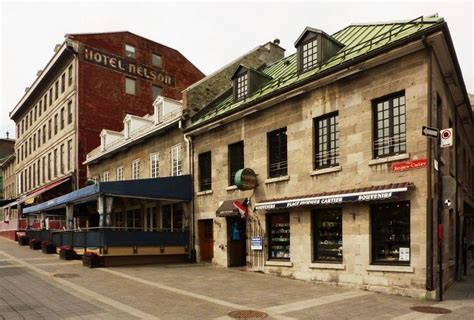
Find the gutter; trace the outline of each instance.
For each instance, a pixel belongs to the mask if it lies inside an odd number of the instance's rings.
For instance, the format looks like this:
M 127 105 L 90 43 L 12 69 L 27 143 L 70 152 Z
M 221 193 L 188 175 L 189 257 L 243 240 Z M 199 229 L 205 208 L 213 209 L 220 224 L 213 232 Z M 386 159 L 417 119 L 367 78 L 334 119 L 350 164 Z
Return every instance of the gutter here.
M 225 112 L 210 119 L 204 121 L 198 125 L 184 130 L 185 133 L 191 133 L 202 127 L 206 126 L 208 124 L 243 110 L 253 105 L 261 103 L 306 84 L 333 74 L 339 71 L 346 69 L 352 66 L 400 46 L 419 39 L 421 34 L 416 33 L 406 38 L 395 42 L 391 44 L 374 50 L 368 53 L 355 58 L 335 67 L 309 77 L 273 91 L 266 95 L 259 97 L 254 100 L 242 104 L 229 112 Z M 448 28 L 446 22 L 444 22 L 424 30 L 421 35 L 425 36 L 429 33 L 432 33 L 438 31 L 443 31 Z
M 195 214 L 194 191 L 194 179 L 192 179 L 192 189 L 193 199 L 190 201 L 192 202 L 191 213 L 190 238 L 191 236 L 190 243 L 191 243 L 190 250 L 190 258 L 191 262 L 196 262 L 195 226 Z M 188 158 L 188 174 L 192 177 L 194 176 L 193 172 L 194 166 L 193 162 L 194 156 L 193 141 L 191 136 L 184 134 L 183 137 L 186 142 L 186 146 Z

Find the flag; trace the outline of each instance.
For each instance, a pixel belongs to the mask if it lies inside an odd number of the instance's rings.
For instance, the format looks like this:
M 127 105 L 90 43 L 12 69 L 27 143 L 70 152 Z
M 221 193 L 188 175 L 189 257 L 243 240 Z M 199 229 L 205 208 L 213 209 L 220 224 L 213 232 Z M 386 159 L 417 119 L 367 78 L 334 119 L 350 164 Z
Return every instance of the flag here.
M 233 202 L 234 207 L 237 208 L 240 214 L 242 219 L 246 218 L 248 210 L 247 206 L 248 204 L 248 199 L 245 199 L 242 203 L 237 200 Z

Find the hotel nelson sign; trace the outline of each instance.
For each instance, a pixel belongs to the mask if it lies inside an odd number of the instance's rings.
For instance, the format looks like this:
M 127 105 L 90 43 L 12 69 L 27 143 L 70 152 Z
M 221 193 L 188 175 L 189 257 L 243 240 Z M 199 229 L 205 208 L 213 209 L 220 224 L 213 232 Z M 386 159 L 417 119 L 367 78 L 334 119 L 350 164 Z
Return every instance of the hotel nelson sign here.
M 132 76 L 155 82 L 161 83 L 168 86 L 175 87 L 175 77 L 172 75 L 165 72 L 161 69 L 150 66 L 135 63 L 127 59 L 89 47 L 83 45 L 80 56 L 81 56 L 82 60 L 119 72 Z

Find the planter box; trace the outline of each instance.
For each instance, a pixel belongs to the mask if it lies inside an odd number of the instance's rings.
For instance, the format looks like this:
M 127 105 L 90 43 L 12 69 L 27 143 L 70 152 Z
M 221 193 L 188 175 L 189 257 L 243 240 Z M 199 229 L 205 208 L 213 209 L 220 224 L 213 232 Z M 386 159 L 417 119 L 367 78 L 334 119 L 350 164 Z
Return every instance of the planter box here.
M 30 247 L 30 249 L 35 250 L 40 250 L 41 248 L 41 242 L 39 241 L 30 241 L 29 245 Z
M 71 251 L 63 251 L 59 253 L 59 255 L 60 259 L 65 260 L 73 260 L 77 259 L 77 253 L 76 255 L 75 251 L 69 250 Z
M 28 246 L 29 244 L 29 238 L 25 236 L 20 236 L 18 239 L 18 244 L 22 246 Z
M 42 248 L 42 252 L 46 254 L 55 254 L 56 252 L 56 247 L 53 245 L 49 245 L 47 246 L 43 246 Z
M 82 258 L 82 265 L 90 268 L 94 268 L 103 267 L 103 257 L 98 256 L 90 257 L 84 255 Z

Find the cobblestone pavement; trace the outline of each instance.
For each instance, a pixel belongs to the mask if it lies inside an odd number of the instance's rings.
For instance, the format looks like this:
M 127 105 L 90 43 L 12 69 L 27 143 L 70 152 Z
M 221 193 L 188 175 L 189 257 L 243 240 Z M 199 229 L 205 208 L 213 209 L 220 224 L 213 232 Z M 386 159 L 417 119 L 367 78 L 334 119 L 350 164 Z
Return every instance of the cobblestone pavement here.
M 268 275 L 218 267 L 210 265 L 192 264 L 157 265 L 92 269 L 83 267 L 79 261 L 62 261 L 55 255 L 46 255 L 0 238 L 0 319 L 132 319 L 136 318 L 151 319 L 231 319 L 227 315 L 230 311 L 243 310 L 258 310 L 268 314 L 268 319 L 395 319 L 400 320 L 417 319 L 474 319 L 474 276 L 456 284 L 446 293 L 446 301 L 440 303 L 311 283 Z M 431 305 L 444 307 L 454 312 L 444 315 L 422 314 L 409 309 L 416 305 Z

